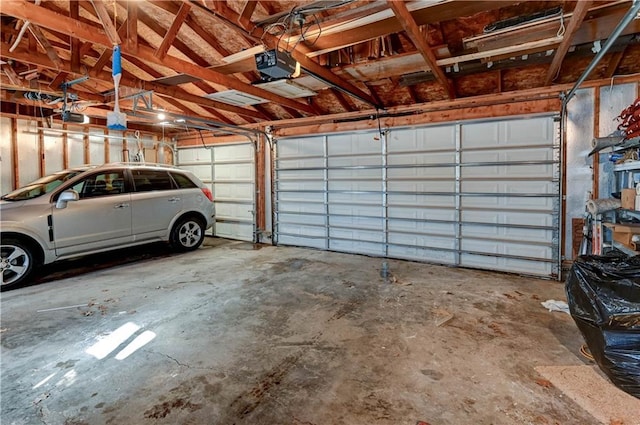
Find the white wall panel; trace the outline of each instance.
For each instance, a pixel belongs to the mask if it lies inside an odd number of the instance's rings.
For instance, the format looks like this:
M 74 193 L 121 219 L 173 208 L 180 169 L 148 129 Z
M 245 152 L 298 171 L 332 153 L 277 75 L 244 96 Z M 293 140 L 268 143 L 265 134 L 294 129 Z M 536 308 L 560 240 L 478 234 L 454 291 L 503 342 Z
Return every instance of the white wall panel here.
M 11 118 L 0 116 L 0 190 L 1 194 L 5 194 L 13 190 L 13 164 L 11 140 L 12 140 L 11 122 Z
M 38 121 L 32 120 L 22 120 L 17 120 L 18 144 L 18 153 L 19 186 L 23 186 L 41 177 L 39 172 L 40 168 L 40 157 L 38 147 Z
M 63 156 L 63 134 L 49 133 L 45 131 L 44 133 L 44 154 L 45 174 L 50 174 L 64 169 Z

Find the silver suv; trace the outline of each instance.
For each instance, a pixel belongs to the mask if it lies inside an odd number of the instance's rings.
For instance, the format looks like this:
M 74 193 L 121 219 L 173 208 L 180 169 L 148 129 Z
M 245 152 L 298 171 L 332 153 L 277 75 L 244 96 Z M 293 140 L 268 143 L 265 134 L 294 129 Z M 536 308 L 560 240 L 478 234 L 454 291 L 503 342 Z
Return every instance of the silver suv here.
M 133 163 L 116 163 L 97 166 L 85 166 L 62 171 L 37 180 L 0 198 L 1 228 L 0 226 L 2 289 L 29 281 L 38 266 L 56 261 L 94 253 L 158 241 L 167 241 L 178 251 L 194 250 L 202 244 L 205 232 L 213 223 L 214 205 L 211 191 L 191 172 L 168 166 Z

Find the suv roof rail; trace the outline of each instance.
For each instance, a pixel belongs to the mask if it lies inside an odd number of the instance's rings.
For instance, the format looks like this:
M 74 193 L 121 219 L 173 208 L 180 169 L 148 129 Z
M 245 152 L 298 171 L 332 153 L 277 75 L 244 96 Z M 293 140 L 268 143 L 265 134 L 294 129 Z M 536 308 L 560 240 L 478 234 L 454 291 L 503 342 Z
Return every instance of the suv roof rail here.
M 113 162 L 109 163 L 106 163 L 100 166 L 112 166 L 116 165 L 131 166 L 147 166 L 154 167 L 175 168 L 179 168 L 175 165 L 171 164 L 160 163 L 142 162 Z

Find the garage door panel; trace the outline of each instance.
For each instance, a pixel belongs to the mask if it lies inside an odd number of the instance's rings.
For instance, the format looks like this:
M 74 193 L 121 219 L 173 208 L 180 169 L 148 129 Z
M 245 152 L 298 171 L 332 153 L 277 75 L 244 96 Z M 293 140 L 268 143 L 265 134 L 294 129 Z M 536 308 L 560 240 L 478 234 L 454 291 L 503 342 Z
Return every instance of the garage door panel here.
M 376 154 L 380 152 L 381 141 L 375 139 L 379 139 L 379 134 L 376 132 L 370 132 L 366 133 L 342 134 L 331 135 L 331 142 L 328 146 L 328 156 L 350 155 L 356 152 L 360 154 L 364 154 L 371 153 Z
M 411 165 L 435 165 L 454 164 L 456 159 L 455 151 L 449 152 L 440 152 L 402 153 L 388 154 L 387 163 L 391 166 L 397 167 Z
M 455 234 L 456 223 L 443 223 L 424 221 L 390 220 L 388 228 L 390 241 L 393 234 L 397 237 L 402 237 L 403 234 L 408 234 L 408 236 L 422 235 L 429 236 L 441 236 L 450 238 Z
M 465 193 L 469 192 L 474 193 L 491 193 L 512 194 L 516 195 L 521 194 L 554 194 L 556 189 L 555 185 L 551 182 L 515 180 L 509 181 L 499 181 L 486 180 L 482 181 L 466 181 L 462 182 L 462 192 Z
M 323 150 L 316 147 L 317 160 L 327 164 L 320 167 L 325 190 L 319 191 L 317 211 L 324 209 L 327 220 L 321 224 L 327 232 L 326 249 L 546 276 L 559 275 L 558 241 L 559 193 L 559 143 L 557 125 L 551 116 L 441 125 L 421 128 L 393 129 L 374 144 L 377 133 L 325 136 Z M 282 199 L 293 199 L 288 191 L 277 192 L 279 209 L 283 207 Z M 298 143 L 298 156 L 311 155 Z M 281 215 L 282 224 L 294 219 Z M 292 240 L 277 237 L 278 244 Z M 299 182 L 297 191 L 302 192 L 304 184 Z M 303 177 L 305 169 L 296 174 Z
M 245 183 L 236 182 L 232 183 L 215 183 L 213 186 L 217 198 L 232 199 L 238 201 L 243 201 L 251 203 L 253 199 L 254 184 L 250 183 Z
M 255 170 L 255 162 L 254 147 L 252 143 L 236 143 L 234 144 L 216 145 L 210 148 L 182 148 L 177 150 L 178 166 L 191 171 L 198 177 L 212 190 L 215 206 L 214 224 L 212 231 L 215 236 L 248 241 L 255 241 L 255 213 L 256 209 Z
M 244 180 L 253 181 L 254 177 L 254 171 L 252 167 L 240 166 L 237 164 L 217 164 L 214 169 L 215 173 L 215 178 L 221 180 Z
M 455 221 L 457 217 L 457 211 L 452 208 L 435 208 L 426 206 L 415 207 L 417 206 L 408 206 L 404 207 L 388 207 L 388 216 L 390 220 L 402 221 L 402 219 L 409 222 L 417 220 L 419 221 L 426 220 L 446 220 Z
M 456 203 L 454 197 L 449 194 L 445 193 L 441 195 L 436 195 L 432 194 L 428 195 L 418 194 L 402 194 L 392 193 L 387 195 L 388 205 L 391 206 L 414 205 L 421 206 L 444 207 L 454 207 Z
M 473 208 L 492 208 L 496 210 L 505 209 L 525 209 L 545 211 L 552 211 L 554 202 L 552 198 L 530 197 L 512 197 L 476 196 L 464 196 L 461 201 L 462 209 Z
M 462 238 L 484 238 L 489 240 L 493 243 L 502 243 L 506 241 L 515 242 L 527 241 L 529 243 L 534 244 L 536 243 L 541 244 L 545 243 L 550 244 L 552 237 L 552 230 L 537 229 L 498 227 L 483 225 L 479 225 L 463 224 L 461 234 Z
M 384 256 L 384 246 L 379 243 L 349 240 L 330 239 L 328 249 L 341 252 L 361 254 L 377 256 Z
M 310 214 L 325 214 L 325 205 L 321 202 L 313 202 L 285 201 L 281 200 L 278 204 L 278 211 L 283 212 L 291 212 L 303 214 L 307 213 Z
M 501 224 L 516 225 L 548 226 L 549 227 L 553 226 L 553 217 L 549 214 L 532 213 L 512 211 L 462 211 L 462 222 L 475 222 Z
M 324 147 L 323 143 L 324 137 L 307 137 L 302 139 L 298 138 L 286 139 L 282 139 L 278 140 L 277 147 L 278 158 L 286 159 L 287 157 L 296 156 L 324 156 Z
M 414 244 L 408 246 L 404 246 L 391 244 L 388 250 L 388 256 L 392 258 L 399 258 L 417 261 L 421 261 L 452 265 L 457 263 L 456 254 L 452 252 L 430 249 L 423 246 L 418 246 Z
M 451 193 L 455 191 L 456 182 L 452 181 L 430 181 L 426 182 L 418 181 L 403 181 L 399 182 L 391 181 L 387 183 L 387 187 L 390 194 L 397 192 L 415 192 L 419 193 L 432 192 L 438 192 Z
M 410 151 L 450 149 L 455 149 L 456 129 L 455 125 L 444 125 L 440 126 L 436 126 L 420 128 L 404 129 L 392 129 L 389 133 L 389 138 L 387 150 L 390 153 Z

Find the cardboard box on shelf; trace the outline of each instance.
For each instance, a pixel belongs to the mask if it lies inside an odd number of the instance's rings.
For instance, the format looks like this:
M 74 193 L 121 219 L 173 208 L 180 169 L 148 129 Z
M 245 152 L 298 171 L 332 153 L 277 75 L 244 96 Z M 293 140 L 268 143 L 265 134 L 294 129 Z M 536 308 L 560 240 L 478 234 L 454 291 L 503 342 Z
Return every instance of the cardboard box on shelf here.
M 621 208 L 626 209 L 635 209 L 636 190 L 634 189 L 622 189 L 621 194 Z
M 635 235 L 640 235 L 640 224 L 632 224 L 610 223 L 604 223 L 604 225 L 612 230 L 613 236 L 613 240 L 622 244 L 626 246 L 631 249 L 635 250 L 634 244 L 632 242 L 632 237 Z

